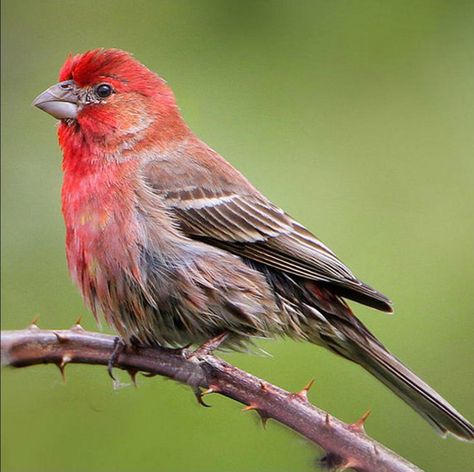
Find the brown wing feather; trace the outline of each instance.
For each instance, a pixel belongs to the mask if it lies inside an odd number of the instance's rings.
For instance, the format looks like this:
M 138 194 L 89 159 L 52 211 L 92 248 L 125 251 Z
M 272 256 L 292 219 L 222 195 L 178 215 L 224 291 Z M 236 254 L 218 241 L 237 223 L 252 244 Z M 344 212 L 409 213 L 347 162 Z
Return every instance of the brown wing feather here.
M 218 155 L 208 149 L 196 159 L 202 148 L 197 147 L 194 152 L 183 157 L 183 167 L 175 172 L 166 156 L 161 156 L 150 163 L 144 172 L 148 184 L 161 195 L 169 209 L 176 215 L 178 222 L 184 232 L 191 237 L 198 238 L 236 254 L 299 277 L 330 284 L 336 294 L 355 300 L 384 311 L 392 312 L 391 303 L 387 297 L 357 279 L 347 267 L 337 258 L 333 252 L 305 228 L 259 193 L 246 179 Z

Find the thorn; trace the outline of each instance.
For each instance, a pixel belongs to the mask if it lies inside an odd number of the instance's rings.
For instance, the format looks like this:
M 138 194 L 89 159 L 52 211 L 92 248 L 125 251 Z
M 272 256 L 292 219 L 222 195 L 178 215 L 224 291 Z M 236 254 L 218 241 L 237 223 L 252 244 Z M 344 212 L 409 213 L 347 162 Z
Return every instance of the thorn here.
M 376 445 L 374 443 L 374 447 L 373 445 L 375 455 L 379 456 L 377 455 L 379 455 L 379 451 Z
M 194 389 L 193 390 L 194 394 L 199 404 L 204 407 L 211 407 L 211 405 L 205 403 L 203 399 L 203 393 L 198 386 Z
M 219 390 L 218 391 L 217 387 L 209 387 L 209 388 L 201 392 L 201 396 L 203 396 L 218 392 Z
M 67 382 L 66 381 L 65 374 L 65 366 L 61 364 L 58 364 L 58 367 L 60 371 L 63 383 Z
M 258 412 L 258 408 L 257 406 L 253 404 L 250 404 L 246 406 L 240 411 L 245 412 L 253 410 L 257 410 Z
M 138 372 L 136 369 L 127 369 L 127 373 L 128 373 L 135 388 L 137 388 L 138 387 L 136 379 L 136 376 Z
M 328 413 L 326 413 L 325 418 L 325 422 L 326 426 L 329 426 L 327 427 L 331 426 L 330 423 L 330 417 Z
M 357 431 L 365 432 L 364 424 L 371 413 L 371 410 L 367 410 L 356 422 L 349 425 L 350 428 Z
M 158 374 L 146 372 L 142 372 L 141 374 L 146 377 L 149 378 L 153 377 L 158 375 Z
M 63 343 L 67 341 L 67 338 L 62 334 L 56 333 L 58 332 L 53 332 L 54 335 L 59 343 Z
M 256 410 L 259 415 L 261 422 L 263 428 L 266 429 L 267 422 L 269 418 L 269 416 L 268 416 L 260 410 L 256 409 L 258 410 Z
M 38 330 L 39 328 L 37 323 L 38 323 L 40 316 L 41 315 L 36 315 L 32 320 L 30 324 L 27 329 L 32 330 Z
M 269 390 L 267 384 L 266 384 L 263 382 L 261 382 L 260 385 L 260 389 L 265 392 L 268 392 Z
M 74 324 L 71 328 L 72 331 L 77 331 L 81 332 L 85 331 L 84 329 L 81 325 L 82 315 L 79 315 L 79 316 L 76 320 Z
M 69 363 L 70 363 L 72 359 L 70 355 L 68 354 L 64 354 L 60 363 L 58 366 L 59 370 L 60 370 L 63 381 L 64 382 L 66 381 L 65 374 L 65 366 Z
M 266 425 L 269 418 L 269 416 L 265 413 L 257 406 L 256 405 L 251 403 L 240 410 L 243 412 L 251 411 L 255 411 L 258 413 L 259 417 L 261 423 L 263 428 L 266 429 Z
M 353 469 L 356 464 L 355 462 L 352 462 L 349 460 L 338 469 L 337 470 L 341 472 L 345 471 L 346 470 Z
M 302 390 L 296 393 L 295 395 L 306 401 L 308 401 L 307 395 L 309 390 L 311 389 L 314 384 L 315 380 L 316 379 L 313 379 L 309 381 Z

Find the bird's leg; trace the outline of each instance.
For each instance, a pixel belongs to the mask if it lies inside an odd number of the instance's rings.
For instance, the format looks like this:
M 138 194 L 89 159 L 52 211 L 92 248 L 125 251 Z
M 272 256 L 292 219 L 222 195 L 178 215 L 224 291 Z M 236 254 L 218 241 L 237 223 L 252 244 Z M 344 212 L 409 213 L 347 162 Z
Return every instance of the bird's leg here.
M 208 340 L 202 344 L 195 350 L 186 356 L 188 360 L 195 360 L 199 361 L 200 358 L 211 354 L 226 340 L 227 340 L 230 334 L 229 332 L 224 332 Z M 207 404 L 203 401 L 203 393 L 200 387 L 196 387 L 192 389 L 197 400 L 200 405 L 206 407 L 211 407 Z
M 181 347 L 175 348 L 170 348 L 170 351 L 177 354 L 178 355 L 185 358 L 189 356 L 189 348 L 191 347 L 192 343 L 189 343 Z
M 212 338 L 205 342 L 201 345 L 194 351 L 188 355 L 188 359 L 197 358 L 208 355 L 212 354 L 224 341 L 228 339 L 230 332 L 224 332 Z
M 107 369 L 108 373 L 112 380 L 116 381 L 112 371 L 115 364 L 119 356 L 126 348 L 126 343 L 121 337 L 117 336 L 114 339 L 113 350 L 111 355 L 108 361 Z

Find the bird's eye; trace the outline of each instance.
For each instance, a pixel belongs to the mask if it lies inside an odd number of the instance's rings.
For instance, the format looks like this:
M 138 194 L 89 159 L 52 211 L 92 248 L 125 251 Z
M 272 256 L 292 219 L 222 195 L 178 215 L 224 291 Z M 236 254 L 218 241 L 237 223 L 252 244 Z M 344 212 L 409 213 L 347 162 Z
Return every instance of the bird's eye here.
M 102 98 L 106 98 L 108 97 L 112 94 L 113 90 L 112 86 L 108 84 L 100 84 L 95 88 L 95 92 L 98 97 Z

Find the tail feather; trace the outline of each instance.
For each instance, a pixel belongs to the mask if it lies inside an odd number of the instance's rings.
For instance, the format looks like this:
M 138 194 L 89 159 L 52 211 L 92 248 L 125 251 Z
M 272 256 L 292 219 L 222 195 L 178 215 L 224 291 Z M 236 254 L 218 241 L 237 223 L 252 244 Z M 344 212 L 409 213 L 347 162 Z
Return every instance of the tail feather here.
M 420 379 L 387 350 L 353 314 L 349 306 L 330 287 L 310 281 L 301 281 L 286 274 L 268 269 L 253 262 L 251 264 L 264 273 L 272 287 L 288 320 L 289 334 L 297 338 L 303 336 L 314 343 L 325 347 L 349 360 L 358 363 L 384 384 L 431 424 L 438 433 L 445 436 L 449 433 L 463 440 L 474 441 L 474 426 L 432 388 Z
M 460 439 L 470 441 L 474 440 L 474 426 L 433 389 L 413 373 L 381 345 L 374 341 L 369 340 L 363 345 L 357 344 L 352 351 L 353 360 L 358 363 L 383 383 L 409 405 L 432 425 L 439 434 L 445 436 L 449 433 L 455 435 Z

